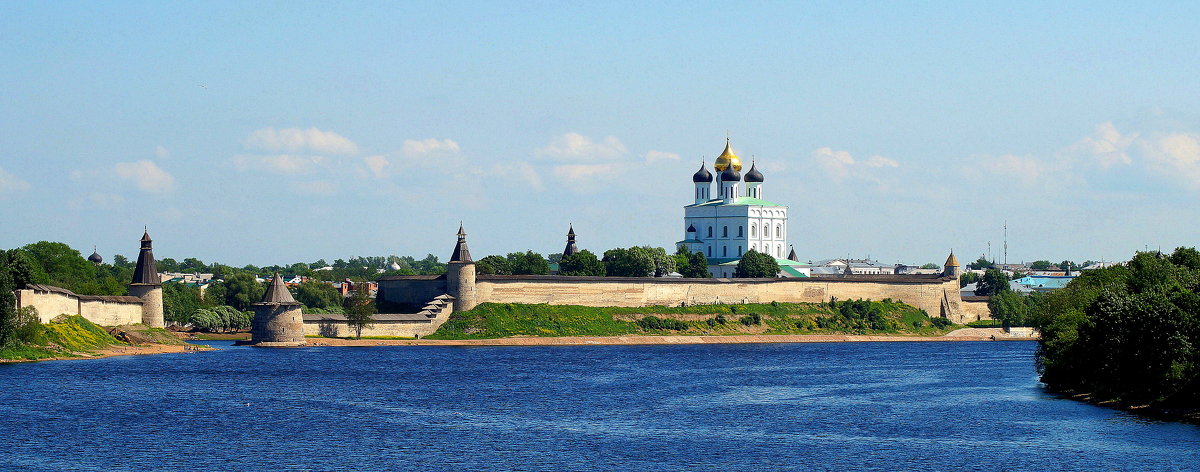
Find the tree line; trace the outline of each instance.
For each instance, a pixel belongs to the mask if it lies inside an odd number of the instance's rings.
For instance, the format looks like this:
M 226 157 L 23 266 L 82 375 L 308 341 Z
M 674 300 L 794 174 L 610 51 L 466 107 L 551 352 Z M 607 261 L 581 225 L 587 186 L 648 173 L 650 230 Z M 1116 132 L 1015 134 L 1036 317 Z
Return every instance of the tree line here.
M 1062 289 L 1047 294 L 1028 312 L 1032 322 L 1042 333 L 1037 356 L 1042 381 L 1055 390 L 1087 393 L 1099 400 L 1113 400 L 1126 404 L 1194 408 L 1200 406 L 1200 251 L 1180 247 L 1170 254 L 1155 252 L 1138 252 L 1126 265 L 1086 271 Z
M 635 246 L 628 248 L 616 248 L 605 251 L 601 257 L 588 250 L 583 250 L 571 255 L 552 254 L 550 259 L 532 251 L 510 253 L 506 255 L 489 255 L 476 261 L 476 269 L 478 274 L 509 275 L 545 275 L 550 273 L 550 263 L 555 262 L 559 265 L 558 275 L 567 276 L 624 277 L 662 277 L 672 273 L 677 273 L 686 278 L 706 278 L 711 276 L 708 270 L 708 260 L 702 253 L 690 251 L 685 247 L 679 246 L 674 254 L 668 254 L 663 247 Z M 769 255 L 752 250 L 743 255 L 735 271 L 735 277 L 775 277 L 780 271 L 777 261 Z

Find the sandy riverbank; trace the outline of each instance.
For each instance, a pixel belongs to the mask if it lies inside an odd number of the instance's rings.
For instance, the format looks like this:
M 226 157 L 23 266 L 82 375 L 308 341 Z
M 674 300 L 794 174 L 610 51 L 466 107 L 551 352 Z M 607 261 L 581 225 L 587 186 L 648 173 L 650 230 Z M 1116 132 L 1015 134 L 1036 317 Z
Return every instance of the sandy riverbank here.
M 942 336 L 872 335 L 735 335 L 713 336 L 623 336 L 601 337 L 523 337 L 459 340 L 400 340 L 316 338 L 309 339 L 309 346 L 528 346 L 551 345 L 650 345 L 705 344 L 779 343 L 830 342 L 896 342 L 957 341 L 1029 341 L 1035 338 L 1009 337 L 1001 329 L 975 328 L 964 328 Z

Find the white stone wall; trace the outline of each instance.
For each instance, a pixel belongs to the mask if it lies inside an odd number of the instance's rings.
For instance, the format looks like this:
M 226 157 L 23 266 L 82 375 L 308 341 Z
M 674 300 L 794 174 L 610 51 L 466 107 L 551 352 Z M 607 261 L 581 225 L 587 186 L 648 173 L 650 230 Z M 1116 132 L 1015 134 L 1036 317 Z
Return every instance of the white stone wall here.
M 79 297 L 57 292 L 42 292 L 26 289 L 16 291 L 19 307 L 33 306 L 37 311 L 41 322 L 46 324 L 60 315 L 80 315 L 92 323 L 104 326 L 113 326 L 138 323 L 142 323 L 142 304 L 135 302 L 118 302 L 99 300 L 81 300 Z

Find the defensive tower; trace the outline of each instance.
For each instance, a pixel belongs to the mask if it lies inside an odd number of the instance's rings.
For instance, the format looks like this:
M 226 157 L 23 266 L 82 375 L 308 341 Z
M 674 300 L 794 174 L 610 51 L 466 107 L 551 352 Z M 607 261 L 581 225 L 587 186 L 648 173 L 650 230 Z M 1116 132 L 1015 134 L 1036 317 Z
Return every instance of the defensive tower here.
M 141 240 L 141 248 L 129 288 L 130 295 L 140 298 L 143 302 L 142 309 L 142 323 L 150 327 L 161 328 L 165 326 L 163 305 L 162 284 L 156 266 L 152 250 L 152 241 L 146 230 Z
M 953 252 L 953 249 L 945 262 L 943 276 L 958 278 L 961 276 L 961 268 L 958 261 Z
M 455 312 L 471 310 L 476 304 L 476 267 L 468 248 L 466 240 L 466 234 L 461 223 L 457 234 L 458 240 L 453 253 L 447 265 L 447 293 L 455 298 L 453 304 Z
M 277 271 L 276 272 L 261 301 L 253 304 L 254 316 L 252 324 L 250 344 L 262 347 L 288 347 L 306 345 L 301 305 L 293 297 Z
M 573 230 L 573 224 L 569 226 L 569 231 L 567 234 L 567 241 L 566 246 L 562 254 L 564 258 L 565 257 L 575 254 L 579 251 L 576 244 L 576 236 Z

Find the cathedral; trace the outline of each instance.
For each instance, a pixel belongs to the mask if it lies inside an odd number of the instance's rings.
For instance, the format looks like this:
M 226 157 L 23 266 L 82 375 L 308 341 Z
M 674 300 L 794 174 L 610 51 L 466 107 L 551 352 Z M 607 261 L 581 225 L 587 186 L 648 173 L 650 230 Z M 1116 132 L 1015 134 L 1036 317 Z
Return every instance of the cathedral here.
M 794 250 L 787 244 L 788 224 L 788 207 L 762 199 L 764 175 L 753 164 L 743 177 L 741 159 L 733 153 L 727 138 L 726 148 L 714 163 L 715 176 L 703 166 L 693 175 L 694 191 L 694 203 L 684 207 L 685 239 L 676 243 L 694 252 L 701 252 L 707 257 L 709 273 L 715 277 L 733 277 L 737 263 L 747 251 L 752 250 L 774 257 L 781 267 L 780 277 L 808 277 L 808 266 L 798 261 Z

